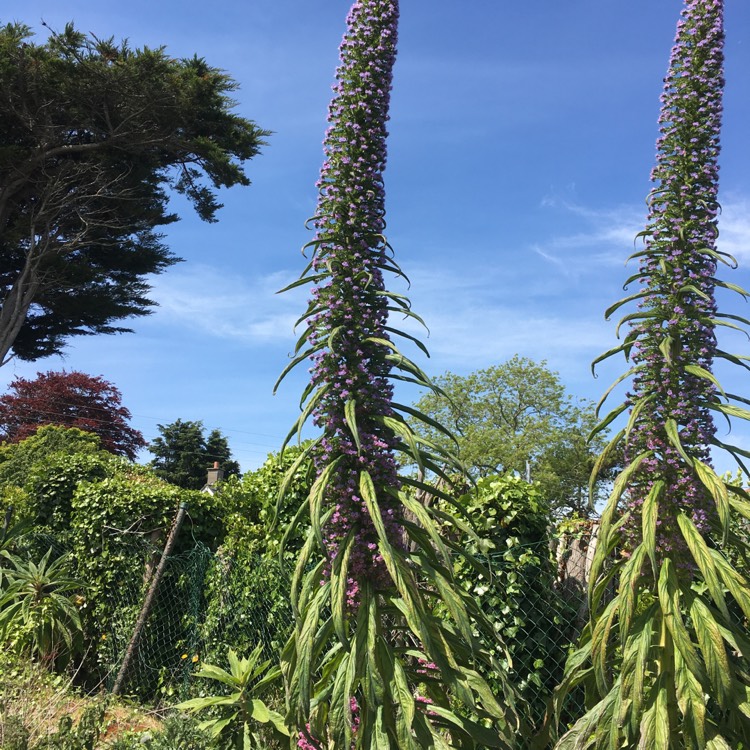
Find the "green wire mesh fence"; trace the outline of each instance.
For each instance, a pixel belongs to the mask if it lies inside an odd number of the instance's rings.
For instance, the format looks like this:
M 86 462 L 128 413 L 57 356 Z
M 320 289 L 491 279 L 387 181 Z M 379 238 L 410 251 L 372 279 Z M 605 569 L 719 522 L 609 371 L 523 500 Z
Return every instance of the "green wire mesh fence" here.
M 221 550 L 214 552 L 198 542 L 188 549 L 168 557 L 152 605 L 124 679 L 122 693 L 146 705 L 169 705 L 198 694 L 204 687 L 195 675 L 203 662 L 226 666 L 227 649 L 232 648 L 242 656 L 262 642 L 266 658 L 276 659 L 294 624 L 289 597 L 290 571 L 281 567 L 277 559 L 237 559 Z M 528 705 L 532 722 L 539 726 L 553 689 L 560 681 L 568 654 L 586 621 L 586 545 L 578 542 L 561 546 L 558 542 L 517 546 L 484 559 L 491 574 L 489 579 L 468 576 L 462 579 L 468 591 L 477 598 L 506 646 L 486 643 L 486 648 L 495 648 Z M 85 685 L 88 689 L 112 688 L 129 644 L 162 551 L 148 542 L 146 538 L 130 534 L 110 540 L 109 551 L 128 561 L 127 575 L 116 576 L 85 606 L 100 615 L 87 625 L 88 649 L 83 657 Z M 34 548 L 53 548 L 56 555 L 65 551 L 53 538 L 34 539 Z M 571 696 L 568 717 L 580 716 L 582 696 Z

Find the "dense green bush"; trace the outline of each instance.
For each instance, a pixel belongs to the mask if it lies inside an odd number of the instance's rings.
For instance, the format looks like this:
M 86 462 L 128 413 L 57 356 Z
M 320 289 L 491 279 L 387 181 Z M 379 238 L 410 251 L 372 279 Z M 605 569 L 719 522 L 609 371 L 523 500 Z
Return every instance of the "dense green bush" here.
M 70 555 L 71 575 L 86 581 L 87 586 L 80 612 L 87 648 L 86 663 L 78 675 L 93 684 L 114 666 L 132 630 L 144 594 L 178 507 L 185 502 L 189 510 L 173 554 L 194 549 L 196 543 L 215 548 L 223 539 L 226 511 L 223 496 L 183 490 L 156 478 L 150 470 L 98 449 L 98 438 L 74 429 L 45 427 L 24 442 L 1 447 L 0 473 L 5 479 L 5 497 L 22 500 L 15 517 L 33 521 L 35 531 L 15 547 L 18 557 L 35 562 L 52 547 L 51 560 L 64 552 Z M 179 612 L 157 605 L 149 618 L 149 633 L 166 632 L 173 652 L 184 647 L 186 627 L 197 628 L 186 612 L 189 597 L 186 592 L 196 588 L 196 581 L 184 579 L 179 570 L 168 571 L 162 584 L 164 589 L 183 598 Z M 153 665 L 154 677 L 146 690 L 153 690 L 159 679 L 159 665 Z
M 284 477 L 301 455 L 303 447 L 289 447 L 280 455 L 272 453 L 262 467 L 255 471 L 246 473 L 241 480 L 231 478 L 223 484 L 221 492 L 225 506 L 233 510 L 226 518 L 226 535 L 209 568 L 205 588 L 206 612 L 202 635 L 206 648 L 205 658 L 215 662 L 223 658 L 229 647 L 246 654 L 258 643 L 263 644 L 266 657 L 278 654 L 291 628 L 293 619 L 289 598 L 289 583 L 293 561 L 306 533 L 307 525 L 301 522 L 289 538 L 283 539 L 289 524 L 298 510 L 306 506 L 311 480 L 309 462 L 303 461 L 290 479 L 283 504 L 277 508 L 277 500 Z M 285 549 L 281 555 L 282 540 Z
M 550 544 L 551 512 L 537 485 L 528 483 L 516 476 L 506 475 L 482 478 L 473 489 L 460 497 L 458 502 L 465 510 L 479 538 L 468 535 L 461 540 L 462 544 L 484 564 L 488 573 L 479 572 L 461 557 L 457 557 L 455 564 L 456 575 L 462 586 L 474 596 L 504 643 L 483 638 L 482 646 L 511 668 L 510 676 L 528 703 L 532 722 L 537 723 L 544 714 L 547 699 L 559 679 L 569 641 L 566 637 L 566 624 L 571 614 L 555 589 L 556 568 Z M 493 675 L 487 674 L 488 683 L 494 686 Z

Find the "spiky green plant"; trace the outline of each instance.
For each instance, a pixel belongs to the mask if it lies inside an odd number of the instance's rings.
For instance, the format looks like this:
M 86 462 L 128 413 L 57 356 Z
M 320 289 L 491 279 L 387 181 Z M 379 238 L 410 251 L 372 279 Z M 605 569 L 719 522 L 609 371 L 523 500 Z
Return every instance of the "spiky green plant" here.
M 230 695 L 212 695 L 190 699 L 179 704 L 175 708 L 194 713 L 213 711 L 214 717 L 201 721 L 199 728 L 204 730 L 214 739 L 221 750 L 263 750 L 265 745 L 258 731 L 264 724 L 278 739 L 289 736 L 282 715 L 267 706 L 260 696 L 280 679 L 279 667 L 272 667 L 270 660 L 261 661 L 263 645 L 259 644 L 248 657 L 239 657 L 232 649 L 228 650 L 229 671 L 211 664 L 203 664 L 195 676 L 213 681 L 230 689 Z
M 495 697 L 475 667 L 480 654 L 476 632 L 493 633 L 474 601 L 454 582 L 451 544 L 440 537 L 435 517 L 460 525 L 461 521 L 419 504 L 406 490 L 422 482 L 398 475 L 396 453 L 404 450 L 420 467 L 442 473 L 434 459 L 435 446 L 413 434 L 403 415 L 416 412 L 393 401 L 393 379 L 428 385 L 422 370 L 400 352 L 392 337 L 405 337 L 425 349 L 415 338 L 390 326 L 389 316 L 395 313 L 416 318 L 406 298 L 385 288 L 384 272 L 402 276 L 385 236 L 383 174 L 386 158 L 386 127 L 397 32 L 397 0 L 357 0 L 349 13 L 325 143 L 325 161 L 321 174 L 311 262 L 295 285 L 314 283 L 309 308 L 300 320 L 305 326 L 290 367 L 312 359 L 312 380 L 302 396 L 302 413 L 292 435 L 310 418 L 323 432 L 298 459 L 289 476 L 307 456 L 313 456 L 317 478 L 301 514 L 309 513 L 312 531 L 299 556 L 291 592 L 297 626 L 281 657 L 290 705 L 289 720 L 299 730 L 299 747 L 362 748 L 511 747 L 517 723 L 511 689 Z M 500 685 L 504 673 L 495 665 Z
M 747 367 L 746 358 L 717 348 L 716 326 L 748 325 L 748 320 L 716 311 L 715 290 L 718 286 L 747 295 L 743 290 L 716 277 L 717 263 L 735 261 L 716 249 L 719 138 L 723 87 L 723 0 L 687 0 L 679 21 L 662 99 L 661 128 L 648 223 L 644 232 L 639 271 L 626 284 L 638 280 L 641 290 L 610 307 L 607 316 L 629 301 L 639 300 L 638 309 L 621 319 L 630 326 L 623 343 L 598 359 L 623 351 L 633 366 L 618 382 L 632 375 L 632 386 L 626 401 L 601 421 L 600 430 L 627 410 L 627 423 L 609 445 L 624 444 L 626 460 L 604 512 L 589 588 L 591 621 L 580 649 L 570 659 L 557 701 L 558 712 L 565 694 L 579 682 L 587 685 L 590 709 L 558 743 L 557 748 L 723 749 L 750 748 L 750 584 L 729 562 L 721 547 L 744 543 L 731 535 L 731 514 L 750 517 L 750 496 L 739 487 L 718 477 L 711 465 L 711 446 L 726 448 L 741 462 L 748 453 L 717 440 L 713 414 L 750 419 L 746 398 L 724 392 L 711 370 L 716 357 Z
M 67 570 L 69 559 L 66 554 L 50 561 L 51 548 L 45 554 L 37 564 L 8 554 L 7 559 L 10 564 L 5 572 L 3 584 L 0 590 L 0 643 L 7 640 L 12 648 L 19 652 L 38 659 L 48 666 L 64 666 L 81 646 L 82 626 L 76 600 L 82 601 L 81 592 L 85 590 L 85 584 L 69 575 Z

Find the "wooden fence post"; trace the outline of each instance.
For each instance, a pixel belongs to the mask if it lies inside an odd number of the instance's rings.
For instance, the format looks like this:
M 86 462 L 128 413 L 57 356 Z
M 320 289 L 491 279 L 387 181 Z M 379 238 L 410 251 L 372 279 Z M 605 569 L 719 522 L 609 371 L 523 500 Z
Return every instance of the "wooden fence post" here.
M 137 651 L 141 634 L 151 609 L 159 583 L 165 570 L 168 558 L 175 543 L 182 523 L 187 510 L 187 503 L 181 503 L 162 553 L 159 564 L 154 574 L 137 620 L 129 643 L 112 689 L 114 695 L 119 695 L 122 689 L 127 671 Z

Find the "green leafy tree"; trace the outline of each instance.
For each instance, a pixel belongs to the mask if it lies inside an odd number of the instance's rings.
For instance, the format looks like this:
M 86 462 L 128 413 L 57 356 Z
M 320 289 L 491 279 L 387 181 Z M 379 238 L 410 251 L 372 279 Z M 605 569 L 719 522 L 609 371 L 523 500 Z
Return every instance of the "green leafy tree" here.
M 416 403 L 416 408 L 437 422 L 455 429 L 455 442 L 441 430 L 424 421 L 412 420 L 415 431 L 449 452 L 453 452 L 475 478 L 513 471 L 538 483 L 542 492 L 554 509 L 590 512 L 588 480 L 596 458 L 596 448 L 604 445 L 601 437 L 587 445 L 587 438 L 596 423 L 593 404 L 573 402 L 556 373 L 541 363 L 516 355 L 505 363 L 462 376 L 448 372 L 434 380 L 440 391 L 429 391 Z
M 158 476 L 171 483 L 187 489 L 200 489 L 206 483 L 207 469 L 217 463 L 226 476 L 239 475 L 239 464 L 231 458 L 231 452 L 226 438 L 217 430 L 213 430 L 206 439 L 202 421 L 184 421 L 180 419 L 166 425 L 158 425 L 160 435 L 149 446 L 149 450 L 155 457 L 150 465 Z
M 34 434 L 17 443 L 5 443 L 0 446 L 0 487 L 11 485 L 22 487 L 37 468 L 49 463 L 58 454 L 69 456 L 80 454 L 91 455 L 101 450 L 101 441 L 97 435 L 75 428 L 71 428 L 54 425 L 46 425 L 36 430 Z
M 215 193 L 216 188 L 250 184 L 242 165 L 257 154 L 266 133 L 233 112 L 231 93 L 237 86 L 229 76 L 197 57 L 181 60 L 170 57 L 164 49 L 133 49 L 126 43 L 84 35 L 69 25 L 40 45 L 32 41 L 28 26 L 10 24 L 0 30 L 0 365 L 13 356 L 29 361 L 60 352 L 70 336 L 127 331 L 118 321 L 150 312 L 148 275 L 162 272 L 177 260 L 164 244 L 157 229 L 178 219 L 168 208 L 169 189 L 185 194 L 202 220 L 213 221 L 219 205 Z

